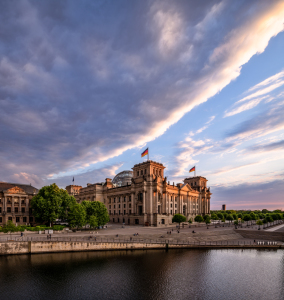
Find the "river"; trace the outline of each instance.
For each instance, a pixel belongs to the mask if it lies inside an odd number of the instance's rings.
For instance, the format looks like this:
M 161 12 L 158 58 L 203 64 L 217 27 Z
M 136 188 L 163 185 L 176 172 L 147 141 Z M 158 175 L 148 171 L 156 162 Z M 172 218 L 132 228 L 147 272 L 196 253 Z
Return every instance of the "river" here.
M 88 252 L 39 254 L 29 255 L 0 256 L 0 300 L 11 299 L 15 300 L 36 299 L 138 299 L 169 299 L 173 300 L 184 299 L 223 299 L 276 300 L 284 299 L 284 250 L 187 250 L 152 250 Z

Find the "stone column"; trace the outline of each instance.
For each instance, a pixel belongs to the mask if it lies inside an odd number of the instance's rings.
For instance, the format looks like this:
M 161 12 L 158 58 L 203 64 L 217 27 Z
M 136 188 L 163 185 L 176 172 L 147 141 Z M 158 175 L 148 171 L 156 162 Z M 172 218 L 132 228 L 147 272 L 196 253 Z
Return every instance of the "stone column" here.
M 11 208 L 12 212 L 12 221 L 13 219 L 13 214 L 15 213 L 14 210 L 14 196 L 12 196 L 12 210 Z
M 187 217 L 189 214 L 189 208 L 190 210 L 189 203 L 189 196 L 187 192 L 187 202 L 186 215 Z
M 157 215 L 158 213 L 158 196 L 159 194 L 158 189 L 157 187 L 156 198 L 155 208 Z
M 29 200 L 27 196 L 25 200 L 26 200 L 26 206 L 25 210 L 26 210 L 27 221 L 28 225 L 30 223 L 29 216 Z
M 146 199 L 146 193 L 144 189 L 143 191 L 143 210 L 142 211 L 144 215 L 146 211 L 145 209 L 146 201 L 145 197 Z
M 4 198 L 3 202 L 4 200 L 3 205 L 3 211 L 6 211 L 7 213 L 7 199 L 5 195 L 4 197 Z
M 131 211 L 133 215 L 135 212 L 134 205 L 134 201 L 135 193 L 132 193 L 131 196 Z
M 210 196 L 208 199 L 208 203 L 209 213 L 210 211 Z

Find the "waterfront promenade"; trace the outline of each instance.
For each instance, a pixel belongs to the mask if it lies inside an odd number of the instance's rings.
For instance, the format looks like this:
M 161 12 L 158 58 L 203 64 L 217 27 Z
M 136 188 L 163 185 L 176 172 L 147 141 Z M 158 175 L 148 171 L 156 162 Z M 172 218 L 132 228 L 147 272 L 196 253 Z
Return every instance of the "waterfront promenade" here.
M 22 236 L 19 234 L 0 234 L 0 254 L 40 253 L 45 252 L 91 251 L 98 250 L 156 249 L 185 248 L 264 248 L 280 248 L 284 247 L 283 239 L 281 238 L 284 234 L 280 233 L 275 234 L 279 229 L 275 225 L 275 232 L 260 231 L 250 227 L 236 230 L 234 226 L 192 226 L 185 226 L 178 229 L 177 227 L 167 228 L 163 228 L 132 226 L 123 226 L 116 224 L 107 226 L 107 228 L 94 231 L 65 231 L 56 233 L 51 235 L 29 232 Z M 280 229 L 284 227 L 279 226 Z

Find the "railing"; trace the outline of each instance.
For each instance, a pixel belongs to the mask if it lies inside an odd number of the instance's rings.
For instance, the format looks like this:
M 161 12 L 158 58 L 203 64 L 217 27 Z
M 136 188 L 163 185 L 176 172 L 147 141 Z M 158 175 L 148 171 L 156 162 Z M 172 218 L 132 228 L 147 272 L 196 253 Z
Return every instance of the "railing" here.
M 228 241 L 195 241 L 177 240 L 164 238 L 156 239 L 130 238 L 126 239 L 114 238 L 98 238 L 94 236 L 76 237 L 53 237 L 55 236 L 47 237 L 48 236 L 40 237 L 32 237 L 24 236 L 22 237 L 10 237 L 0 238 L 0 243 L 7 242 L 28 242 L 26 241 L 41 242 L 49 241 L 56 242 L 85 242 L 108 243 L 125 243 L 129 244 L 133 243 L 156 244 L 161 244 L 189 246 L 193 247 L 196 246 L 274 246 L 281 245 L 281 242 L 273 241 L 260 241 L 246 240 L 242 241 L 238 240 Z

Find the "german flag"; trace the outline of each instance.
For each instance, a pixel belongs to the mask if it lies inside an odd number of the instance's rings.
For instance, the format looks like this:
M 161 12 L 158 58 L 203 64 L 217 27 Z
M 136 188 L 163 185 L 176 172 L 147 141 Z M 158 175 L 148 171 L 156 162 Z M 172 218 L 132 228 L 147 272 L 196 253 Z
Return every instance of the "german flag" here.
M 142 151 L 141 157 L 145 157 L 143 156 L 148 155 L 148 147 L 143 153 Z
M 189 173 L 195 171 L 195 167 L 196 166 L 192 167 L 189 171 Z

